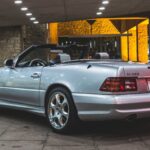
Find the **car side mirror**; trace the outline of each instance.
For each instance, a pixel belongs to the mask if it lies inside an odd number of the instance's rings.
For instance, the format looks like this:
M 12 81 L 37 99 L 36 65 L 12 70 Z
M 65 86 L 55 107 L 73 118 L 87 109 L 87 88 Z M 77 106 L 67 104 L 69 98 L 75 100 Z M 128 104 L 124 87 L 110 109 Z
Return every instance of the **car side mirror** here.
M 13 59 L 7 59 L 6 61 L 5 59 L 4 65 L 10 68 L 13 68 L 14 63 Z

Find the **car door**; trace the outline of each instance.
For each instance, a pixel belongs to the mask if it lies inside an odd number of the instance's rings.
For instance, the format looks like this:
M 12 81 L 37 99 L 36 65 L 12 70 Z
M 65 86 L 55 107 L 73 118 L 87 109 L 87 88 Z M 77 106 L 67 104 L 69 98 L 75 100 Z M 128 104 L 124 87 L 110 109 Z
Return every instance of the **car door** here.
M 3 77 L 4 80 L 2 84 L 3 93 L 4 94 L 0 95 L 0 99 L 2 99 L 9 102 L 14 103 L 24 104 L 38 106 L 40 105 L 40 82 L 43 68 L 48 62 L 48 57 L 47 55 L 49 51 L 47 49 L 39 48 L 31 48 L 21 54 L 15 59 L 12 67 L 5 67 L 2 72 L 3 72 L 5 77 Z M 45 65 L 43 64 L 46 63 Z
M 5 92 L 3 93 L 7 93 L 4 98 L 5 98 L 5 100 L 9 101 L 9 102 L 26 104 L 31 105 L 38 106 L 39 104 L 39 99 L 40 95 L 39 90 L 40 81 L 42 70 L 43 67 L 39 66 L 40 67 L 28 67 L 20 68 L 8 69 L 7 67 L 7 75 L 8 73 L 7 79 L 5 82 Z

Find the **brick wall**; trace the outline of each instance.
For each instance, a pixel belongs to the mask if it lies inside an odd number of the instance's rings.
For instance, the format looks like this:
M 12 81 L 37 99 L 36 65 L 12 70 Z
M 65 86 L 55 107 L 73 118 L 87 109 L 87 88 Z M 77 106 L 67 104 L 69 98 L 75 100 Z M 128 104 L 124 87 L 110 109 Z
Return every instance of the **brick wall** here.
M 43 25 L 36 25 L 30 26 L 28 25 L 24 26 L 6 27 L 0 27 L 0 66 L 2 66 L 5 59 L 12 58 L 16 56 L 21 51 L 33 44 L 45 44 L 47 40 L 47 32 L 46 25 L 42 24 Z
M 46 24 L 43 24 L 39 25 L 27 25 L 22 27 L 23 39 L 23 47 L 26 48 L 34 44 L 36 45 L 39 44 L 45 44 L 47 40 L 48 32 L 46 28 Z
M 0 30 L 0 66 L 2 65 L 5 59 L 14 57 L 15 56 L 20 52 L 21 46 L 21 27 L 17 27 L 19 26 L 15 27 L 1 27 Z

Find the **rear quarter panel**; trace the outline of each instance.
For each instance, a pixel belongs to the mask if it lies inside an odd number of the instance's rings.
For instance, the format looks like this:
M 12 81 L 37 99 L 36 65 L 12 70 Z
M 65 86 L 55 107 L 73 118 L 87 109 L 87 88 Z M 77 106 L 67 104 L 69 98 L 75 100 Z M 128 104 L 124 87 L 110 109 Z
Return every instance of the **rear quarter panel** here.
M 117 73 L 118 69 L 113 67 L 101 66 L 93 66 L 89 68 L 87 67 L 90 65 L 86 64 L 80 64 L 76 65 L 60 65 L 49 67 L 45 67 L 43 70 L 42 75 L 40 88 L 41 90 L 41 103 L 43 106 L 43 100 L 45 96 L 45 94 L 49 86 L 56 84 L 60 84 L 65 86 L 73 93 L 93 94 L 101 94 L 101 92 L 99 90 L 100 87 L 106 78 L 111 76 L 112 77 L 117 76 Z

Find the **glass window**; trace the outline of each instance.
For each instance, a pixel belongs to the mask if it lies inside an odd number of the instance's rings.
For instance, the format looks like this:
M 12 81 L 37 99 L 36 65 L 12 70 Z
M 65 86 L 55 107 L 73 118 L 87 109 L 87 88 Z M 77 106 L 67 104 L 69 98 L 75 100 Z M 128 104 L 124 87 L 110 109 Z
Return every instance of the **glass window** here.
M 45 61 L 47 64 L 49 61 L 50 53 L 50 49 L 48 48 L 34 48 L 28 51 L 23 55 L 22 55 L 17 64 L 18 67 L 28 67 L 31 61 L 37 59 L 39 59 Z

